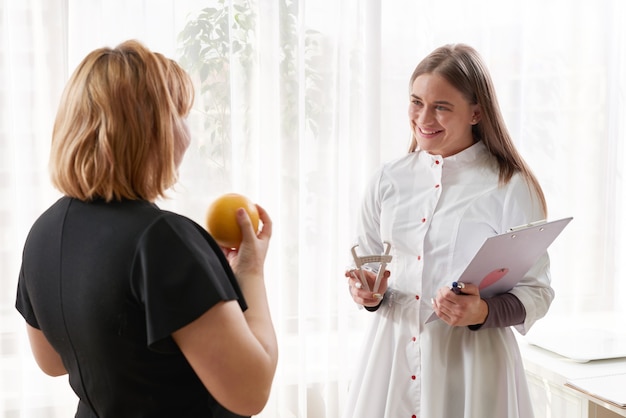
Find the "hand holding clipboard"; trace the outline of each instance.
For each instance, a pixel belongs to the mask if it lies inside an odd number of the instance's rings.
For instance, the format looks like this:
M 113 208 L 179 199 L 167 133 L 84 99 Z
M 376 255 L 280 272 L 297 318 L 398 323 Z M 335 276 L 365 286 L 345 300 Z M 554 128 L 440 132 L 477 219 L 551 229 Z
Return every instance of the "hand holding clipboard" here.
M 479 287 L 481 298 L 489 297 L 509 291 L 519 282 L 567 225 L 573 218 L 569 217 L 549 222 L 542 221 L 512 228 L 506 233 L 487 238 L 467 267 L 456 282 L 472 283 Z M 426 324 L 438 318 L 434 312 L 426 321 Z

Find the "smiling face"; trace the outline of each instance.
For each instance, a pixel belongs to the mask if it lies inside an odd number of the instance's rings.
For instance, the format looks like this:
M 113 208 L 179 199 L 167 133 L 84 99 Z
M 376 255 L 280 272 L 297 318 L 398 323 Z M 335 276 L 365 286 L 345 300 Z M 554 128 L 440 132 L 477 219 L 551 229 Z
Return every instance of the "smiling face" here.
M 480 107 L 476 104 L 472 104 L 456 89 L 440 75 L 433 73 L 426 73 L 417 77 L 413 83 L 410 96 L 409 115 L 411 128 L 419 148 L 431 154 L 446 157 L 453 155 L 471 146 L 475 142 L 472 136 L 472 126 L 480 121 Z

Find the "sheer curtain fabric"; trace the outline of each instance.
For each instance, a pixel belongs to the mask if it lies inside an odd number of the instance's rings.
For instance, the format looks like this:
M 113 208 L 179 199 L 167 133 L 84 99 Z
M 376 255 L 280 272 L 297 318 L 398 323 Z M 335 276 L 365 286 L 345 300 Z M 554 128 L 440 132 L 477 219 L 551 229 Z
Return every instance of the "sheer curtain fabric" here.
M 551 248 L 553 284 L 557 294 L 550 316 L 611 312 L 623 316 L 626 309 L 618 303 L 619 284 L 626 273 L 619 257 L 626 251 L 624 211 L 626 207 L 625 157 L 626 125 L 626 5 L 622 0 L 554 1 L 533 0 L 517 4 L 495 1 L 464 2 L 291 0 L 150 0 L 0 0 L 0 196 L 0 296 L 0 417 L 71 417 L 77 403 L 65 378 L 47 378 L 33 363 L 22 320 L 13 307 L 22 246 L 32 221 L 59 196 L 48 181 L 47 162 L 52 124 L 61 90 L 77 63 L 92 49 L 134 38 L 186 65 L 197 80 L 198 96 L 190 120 L 194 139 L 181 168 L 181 181 L 160 204 L 203 223 L 206 209 L 216 196 L 231 191 L 245 194 L 266 208 L 276 225 L 266 268 L 267 285 L 280 345 L 280 361 L 270 401 L 260 417 L 339 418 L 363 333 L 371 314 L 351 303 L 343 273 L 350 260 L 355 218 L 364 184 L 380 163 L 408 152 L 408 81 L 413 68 L 428 52 L 444 43 L 466 42 L 479 49 L 491 70 L 506 121 L 517 144 L 545 189 L 551 219 L 573 215 L 574 221 Z M 207 22 L 207 8 L 222 10 L 228 15 L 215 29 L 211 56 L 191 34 L 190 22 Z M 197 34 L 211 30 L 205 25 Z

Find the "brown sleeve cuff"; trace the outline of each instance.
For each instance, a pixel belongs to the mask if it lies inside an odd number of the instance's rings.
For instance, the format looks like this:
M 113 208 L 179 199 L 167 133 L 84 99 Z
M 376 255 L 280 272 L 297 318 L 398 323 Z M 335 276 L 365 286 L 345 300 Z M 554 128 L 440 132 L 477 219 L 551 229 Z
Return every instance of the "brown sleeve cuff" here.
M 377 305 L 372 307 L 364 306 L 365 309 L 370 312 L 374 312 L 378 310 L 382 304 L 382 303 L 384 299 L 385 295 L 383 293 L 383 298 L 381 299 L 379 304 Z
M 488 307 L 488 314 L 484 324 L 471 325 L 468 329 L 475 330 L 483 328 L 493 328 L 506 327 L 520 324 L 524 322 L 526 316 L 526 312 L 524 306 L 516 296 L 510 293 L 504 293 L 490 298 L 484 299 Z

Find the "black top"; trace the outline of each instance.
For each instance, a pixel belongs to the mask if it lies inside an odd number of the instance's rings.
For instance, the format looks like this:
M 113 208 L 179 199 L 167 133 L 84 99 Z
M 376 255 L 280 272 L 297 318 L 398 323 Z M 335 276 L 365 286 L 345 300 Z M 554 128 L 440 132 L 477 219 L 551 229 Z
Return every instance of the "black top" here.
M 216 403 L 196 375 L 171 337 L 173 332 L 190 323 L 220 301 L 237 299 L 243 311 L 247 307 L 232 271 L 220 248 L 203 228 L 188 218 L 159 209 L 156 205 L 143 201 L 127 201 L 112 203 L 97 201 L 88 203 L 65 197 L 60 199 L 34 223 L 25 244 L 17 292 L 16 307 L 30 325 L 41 330 L 62 358 L 69 375 L 70 385 L 80 399 L 76 418 L 170 417 L 234 417 Z

